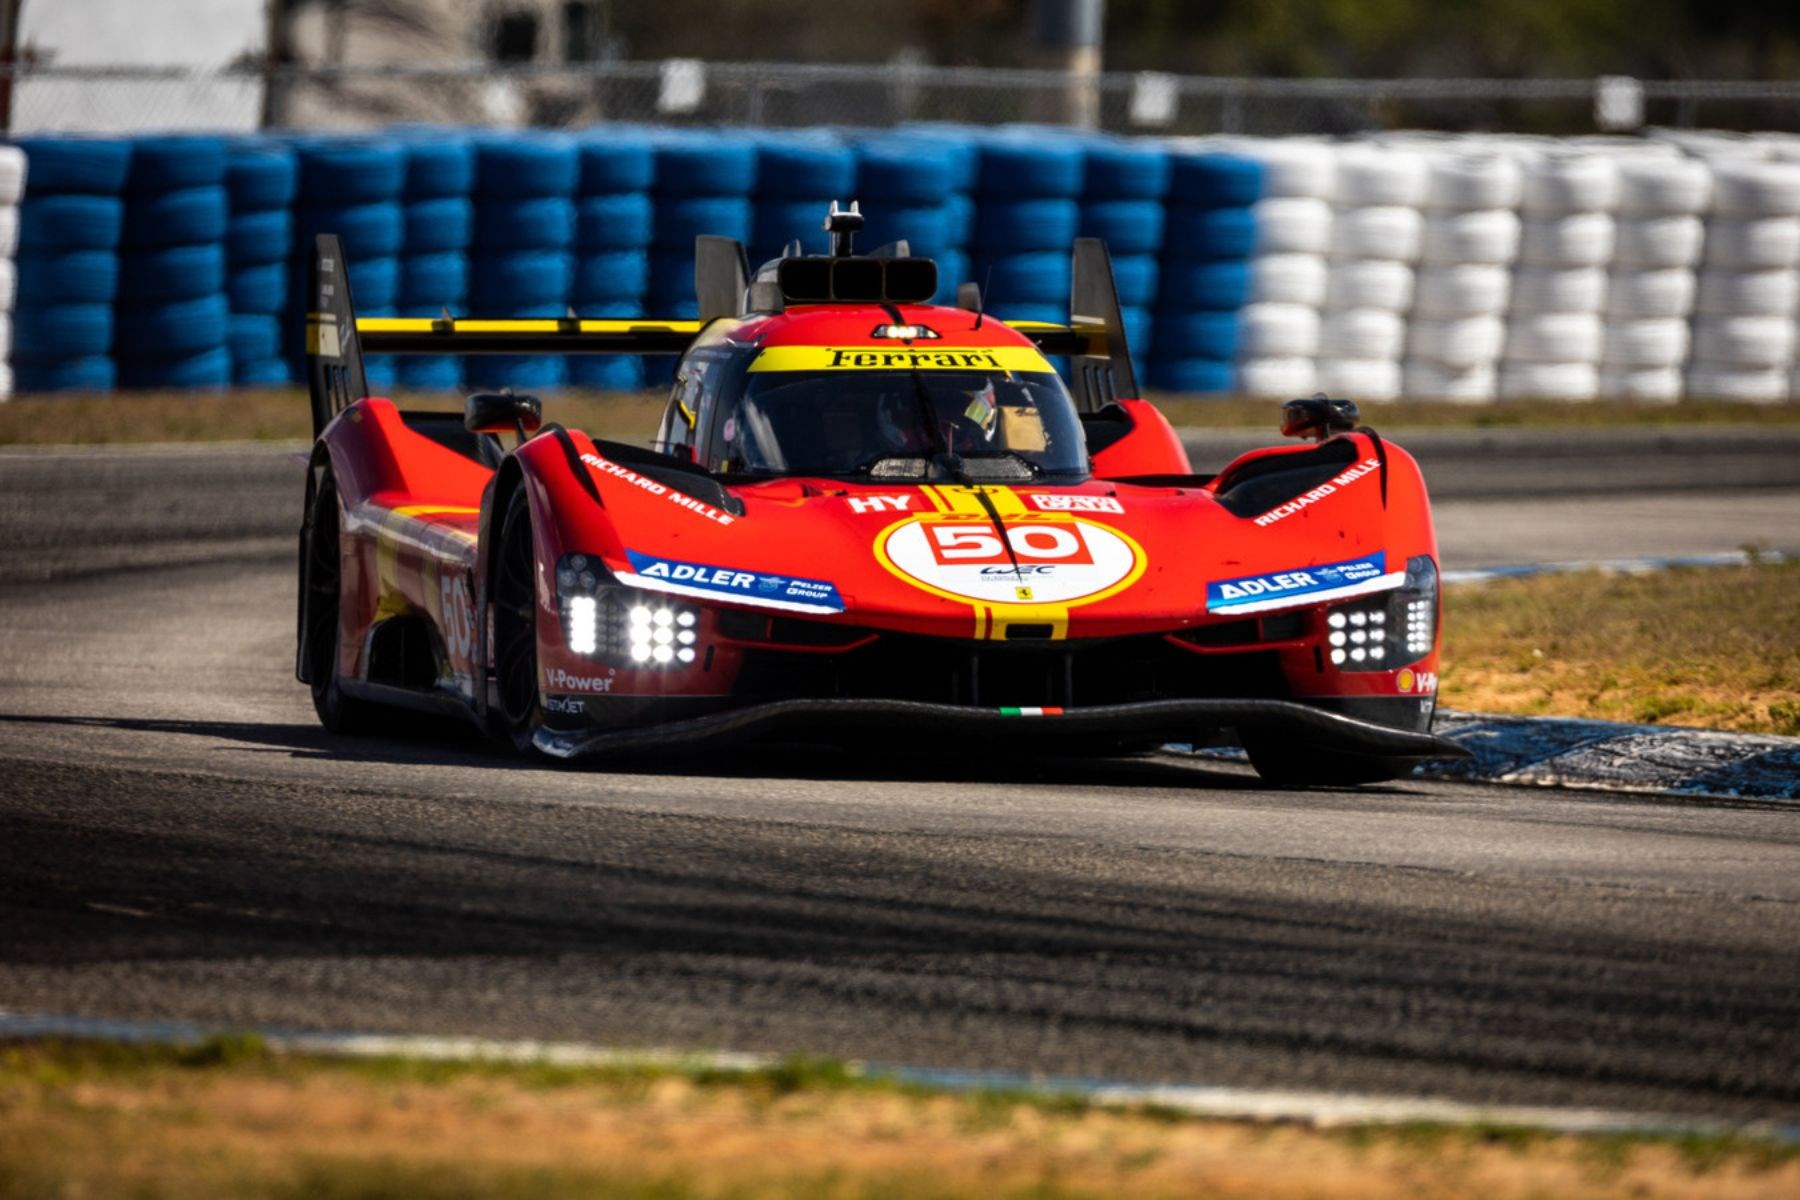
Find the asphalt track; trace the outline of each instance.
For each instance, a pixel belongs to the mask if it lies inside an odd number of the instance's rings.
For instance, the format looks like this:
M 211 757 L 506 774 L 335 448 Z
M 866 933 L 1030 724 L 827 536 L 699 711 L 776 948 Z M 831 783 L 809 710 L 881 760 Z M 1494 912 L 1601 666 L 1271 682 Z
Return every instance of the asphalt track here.
M 1438 1096 L 1481 1103 L 1585 1105 L 1800 1122 L 1800 815 L 1782 806 L 1426 783 L 1350 792 L 1281 793 L 1234 769 L 1159 758 L 1118 764 L 944 760 L 913 744 L 876 759 L 763 752 L 605 771 L 538 767 L 492 750 L 462 731 L 389 742 L 328 739 L 291 674 L 297 463 L 266 449 L 0 455 L 0 1010 L 824 1054 L 941 1066 L 1136 1080 Z M 1665 477 L 1640 479 L 1641 494 L 1571 498 L 1526 472 L 1511 495 L 1467 495 L 1435 480 L 1446 561 L 1456 567 L 1536 558 L 1553 530 L 1561 558 L 1799 546 L 1800 488 L 1743 468 L 1741 490 L 1693 490 L 1671 505 Z

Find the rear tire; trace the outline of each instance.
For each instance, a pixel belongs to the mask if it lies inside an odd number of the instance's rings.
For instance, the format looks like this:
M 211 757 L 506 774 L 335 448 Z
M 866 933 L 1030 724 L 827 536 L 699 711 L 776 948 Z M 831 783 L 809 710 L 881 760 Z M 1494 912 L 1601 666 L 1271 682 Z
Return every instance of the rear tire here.
M 543 716 L 538 682 L 536 564 L 530 507 L 524 488 L 513 491 L 501 519 L 492 590 L 495 673 L 499 703 L 499 730 L 519 751 L 527 750 Z
M 302 582 L 304 605 L 306 667 L 314 706 L 322 725 L 333 734 L 353 735 L 377 733 L 385 723 L 385 711 L 343 693 L 338 668 L 341 634 L 341 588 L 340 499 L 330 467 L 325 468 L 310 507 Z
M 1244 731 L 1240 739 L 1257 773 L 1265 782 L 1279 786 L 1302 787 L 1346 787 L 1394 780 L 1407 774 L 1412 767 L 1410 761 L 1358 755 L 1310 747 L 1290 737 Z

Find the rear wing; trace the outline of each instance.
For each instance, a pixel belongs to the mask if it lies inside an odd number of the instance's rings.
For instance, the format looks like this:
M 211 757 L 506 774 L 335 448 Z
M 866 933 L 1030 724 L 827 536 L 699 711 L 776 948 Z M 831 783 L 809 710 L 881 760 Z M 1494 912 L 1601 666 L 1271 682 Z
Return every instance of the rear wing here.
M 750 290 L 742 248 L 729 238 L 699 238 L 696 288 L 701 304 L 700 320 L 554 318 L 517 320 L 357 317 L 340 240 L 333 234 L 318 235 L 311 267 L 307 329 L 308 378 L 315 438 L 343 408 L 370 394 L 362 357 L 366 354 L 470 355 L 477 354 L 589 354 L 678 355 L 684 353 L 709 319 L 742 315 Z M 1119 399 L 1139 397 L 1109 254 L 1099 239 L 1077 239 L 1073 252 L 1069 325 L 1024 321 L 1007 323 L 1049 355 L 1072 357 L 1072 389 L 1079 412 L 1092 413 Z
M 594 354 L 679 355 L 687 349 L 706 322 L 699 320 L 609 319 L 560 318 L 512 320 L 357 317 L 339 238 L 319 234 L 312 261 L 307 326 L 308 379 L 315 439 L 346 406 L 370 394 L 363 359 L 364 354 L 441 355 L 515 354 Z

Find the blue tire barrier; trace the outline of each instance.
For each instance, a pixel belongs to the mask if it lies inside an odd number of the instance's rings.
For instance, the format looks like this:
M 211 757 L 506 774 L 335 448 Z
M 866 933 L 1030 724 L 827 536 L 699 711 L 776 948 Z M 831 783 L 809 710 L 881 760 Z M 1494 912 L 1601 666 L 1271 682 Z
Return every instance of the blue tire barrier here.
M 375 257 L 357 258 L 352 250 L 350 254 L 350 279 L 353 300 L 360 315 L 383 315 L 396 308 L 399 292 L 399 259 L 394 257 Z
M 945 226 L 945 239 L 950 245 L 958 247 L 968 246 L 975 239 L 977 206 L 972 196 L 963 192 L 954 192 L 945 198 L 943 207 Z
M 971 192 L 978 186 L 979 154 L 977 139 L 987 135 L 986 127 L 916 124 L 903 127 L 888 136 L 886 140 L 923 147 L 943 159 L 947 167 L 946 181 L 950 192 Z
M 116 196 L 123 191 L 128 176 L 132 147 L 130 142 L 122 139 L 57 136 L 38 136 L 14 139 L 14 143 L 26 153 L 28 164 L 28 191 L 33 194 L 74 194 Z
M 116 313 L 116 353 L 122 362 L 128 356 L 176 356 L 196 353 L 222 347 L 227 339 L 230 312 L 225 295 L 219 294 L 190 300 L 117 308 Z
M 569 197 L 575 194 L 581 170 L 577 142 L 570 135 L 554 133 L 483 135 L 475 138 L 475 183 L 473 191 L 480 202 L 478 208 L 486 209 L 489 203 L 548 197 Z
M 463 375 L 462 360 L 453 356 L 409 356 L 401 358 L 395 365 L 396 382 L 404 388 L 421 391 L 459 391 L 462 386 Z
M 961 283 L 979 280 L 968 256 L 964 252 L 952 250 L 941 253 L 935 259 L 938 269 L 939 286 L 934 301 L 941 304 L 955 304 L 956 290 Z
M 290 277 L 288 262 L 282 261 L 243 266 L 231 271 L 226 279 L 226 289 L 232 313 L 279 313 L 285 310 L 289 294 Z
M 640 192 L 587 196 L 577 201 L 577 225 L 576 244 L 583 251 L 610 249 L 637 249 L 650 245 L 653 228 L 653 205 L 650 197 Z
M 673 381 L 677 360 L 672 356 L 643 357 L 640 362 L 644 378 L 644 386 L 646 390 L 667 392 Z
M 245 387 L 284 387 L 293 382 L 293 372 L 285 359 L 277 357 L 254 362 L 233 360 L 233 384 Z
M 756 155 L 754 146 L 744 137 L 696 133 L 663 133 L 654 142 L 654 168 L 653 191 L 662 196 L 748 196 L 754 191 L 756 180 Z
M 295 144 L 299 169 L 298 204 L 311 207 L 347 208 L 394 201 L 400 194 L 405 179 L 406 153 L 402 146 L 392 141 L 327 137 L 302 139 Z
M 1169 310 L 1165 308 L 1157 313 L 1151 336 L 1164 356 L 1201 357 L 1225 360 L 1233 358 L 1238 351 L 1240 338 L 1240 321 L 1236 310 L 1211 310 L 1207 309 Z
M 996 308 L 1015 303 L 1047 303 L 1066 302 L 1070 293 L 1071 258 L 1068 252 L 1044 251 L 976 259 L 974 265 L 975 277 L 988 283 L 983 293 Z
M 228 194 L 222 185 L 212 185 L 154 194 L 133 195 L 126 207 L 121 245 L 124 249 L 184 245 L 222 240 L 226 234 L 230 212 Z
M 410 255 L 400 258 L 399 302 L 401 306 L 434 306 L 431 315 L 437 315 L 437 307 L 448 306 L 454 311 L 461 308 L 469 292 L 471 269 L 469 257 L 464 251 Z
M 115 250 L 119 245 L 125 217 L 124 201 L 116 197 L 80 194 L 30 195 L 20 209 L 19 245 L 25 253 L 49 253 L 65 250 Z
M 560 356 L 472 356 L 466 360 L 464 370 L 465 384 L 471 388 L 486 389 L 512 388 L 523 391 L 557 388 L 565 385 L 567 378 L 566 358 Z
M 407 254 L 431 253 L 466 250 L 473 240 L 475 224 L 475 205 L 465 197 L 440 197 L 409 202 L 403 209 L 404 245 Z
M 853 192 L 856 174 L 856 158 L 850 149 L 834 139 L 819 135 L 767 136 L 756 143 L 758 192 L 759 197 L 794 199 L 818 197 L 837 198 L 847 203 Z
M 574 259 L 569 253 L 552 251 L 525 251 L 499 254 L 476 254 L 470 258 L 468 295 L 471 311 L 484 315 L 497 311 L 510 311 L 539 316 L 562 316 L 567 306 L 574 275 Z
M 950 240 L 946 209 L 940 205 L 927 205 L 881 207 L 870 213 L 868 223 L 857 239 L 858 248 L 867 251 L 901 240 L 906 240 L 913 255 L 931 257 L 959 245 Z
M 294 218 L 290 211 L 283 209 L 234 213 L 229 222 L 225 241 L 229 261 L 234 264 L 286 261 L 294 247 Z
M 648 191 L 654 180 L 655 157 L 650 140 L 621 133 L 594 131 L 578 137 L 579 171 L 577 194 L 584 196 Z
M 474 145 L 469 138 L 447 133 L 427 133 L 403 137 L 402 144 L 405 154 L 404 176 L 400 194 L 409 202 L 441 198 L 467 198 L 475 184 L 476 161 Z
M 385 397 L 391 394 L 397 382 L 397 365 L 393 358 L 386 356 L 377 356 L 365 360 L 365 375 L 371 395 Z
M 1112 260 L 1115 286 L 1122 305 L 1141 308 L 1153 305 L 1157 299 L 1160 275 L 1160 258 L 1153 254 L 1116 256 Z
M 568 382 L 570 386 L 599 391 L 637 391 L 644 387 L 644 367 L 641 359 L 634 356 L 602 355 L 571 356 L 568 362 Z
M 856 148 L 857 164 L 856 196 L 875 212 L 890 206 L 940 205 L 951 192 L 954 169 L 951 154 L 928 142 L 891 138 L 864 143 Z
M 678 248 L 692 250 L 696 236 L 708 234 L 748 241 L 751 230 L 751 204 L 741 196 L 711 196 L 685 195 L 659 199 L 655 209 L 653 245 L 660 248 Z
M 525 200 L 486 200 L 477 204 L 475 235 L 471 245 L 489 251 L 548 249 L 565 249 L 573 243 L 575 235 L 575 206 L 569 199 L 558 197 L 539 197 Z
M 1153 343 L 1153 313 L 1148 307 L 1123 305 L 1121 311 L 1127 346 L 1137 372 L 1141 376 L 1143 364 Z M 1143 387 L 1144 381 L 1140 376 L 1139 383 Z
M 687 320 L 696 319 L 698 315 L 698 305 L 690 267 L 690 273 L 684 289 L 658 293 L 654 288 L 647 294 L 643 306 L 649 318 L 659 320 Z
M 1226 393 L 1232 391 L 1234 386 L 1233 364 L 1227 360 L 1197 356 L 1176 358 L 1154 357 L 1149 362 L 1149 383 L 1155 388 L 1166 391 L 1190 393 Z
M 647 294 L 664 299 L 695 299 L 695 254 L 690 246 L 685 251 L 673 250 L 654 252 L 650 256 Z M 649 314 L 660 318 L 667 315 L 659 310 Z
M 1082 146 L 1078 142 L 1031 138 L 998 137 L 980 142 L 976 191 L 985 199 L 992 197 L 1026 198 L 1075 197 L 1082 192 L 1085 158 Z
M 1079 206 L 1074 200 L 1052 198 L 1046 199 L 983 199 L 978 206 L 977 235 L 973 244 L 983 253 L 995 255 L 1035 250 L 1061 249 L 1066 253 L 1078 232 L 1080 215 Z
M 395 256 L 403 250 L 405 229 L 403 210 L 392 202 L 367 204 L 341 208 L 304 208 L 296 210 L 294 252 L 299 259 L 308 258 L 314 237 L 319 234 L 336 234 L 341 239 L 345 253 L 353 264 L 362 258 Z
M 111 303 L 117 295 L 120 276 L 120 261 L 117 254 L 109 250 L 78 250 L 59 253 L 24 253 L 17 260 L 17 294 L 29 304 L 40 305 L 67 303 Z
M 571 290 L 571 303 L 580 309 L 611 303 L 638 302 L 649 288 L 650 258 L 646 252 L 626 250 L 585 256 L 576 261 L 574 278 Z
M 292 149 L 265 141 L 240 141 L 230 145 L 225 176 L 232 212 L 236 214 L 288 208 L 294 203 L 298 184 L 298 167 Z
M 1264 170 L 1260 163 L 1248 157 L 1225 153 L 1204 153 L 1200 154 L 1177 154 L 1171 159 L 1169 198 L 1171 204 L 1194 208 L 1245 208 L 1263 198 Z
M 216 294 L 224 290 L 226 281 L 226 260 L 223 243 L 214 242 L 146 250 L 121 257 L 117 299 L 124 303 L 190 299 Z
M 227 144 L 222 138 L 190 135 L 152 135 L 134 138 L 125 187 L 126 192 L 142 194 L 157 193 L 223 185 L 226 179 L 227 163 Z
M 283 320 L 280 316 L 269 314 L 234 314 L 229 319 L 226 345 L 233 361 L 260 361 L 279 357 L 282 342 Z
M 824 254 L 829 252 L 829 239 L 822 226 L 829 207 L 829 200 L 781 200 L 759 202 L 754 212 L 752 244 L 760 249 L 757 258 L 776 258 L 790 241 L 800 240 L 804 254 Z
M 1251 283 L 1249 264 L 1245 259 L 1201 260 L 1178 258 L 1163 258 L 1160 263 L 1158 297 L 1160 306 L 1173 310 L 1193 308 L 1236 309 L 1248 303 Z
M 1152 143 L 1106 140 L 1096 140 L 1085 145 L 1083 197 L 1089 201 L 1110 200 L 1160 200 L 1169 191 L 1171 172 L 1170 156 L 1166 149 Z
M 16 349 L 13 362 L 15 389 L 21 393 L 76 391 L 111 391 L 117 386 L 117 368 L 113 359 L 105 355 L 64 358 L 39 359 L 20 357 Z
M 1116 199 L 1083 203 L 1080 219 L 1080 235 L 1104 240 L 1113 256 L 1154 253 L 1162 248 L 1165 223 L 1165 208 L 1160 202 L 1152 200 Z
M 13 315 L 13 355 L 15 359 L 60 359 L 81 358 L 108 354 L 112 348 L 115 325 L 113 307 L 105 303 L 34 304 L 18 308 Z
M 1237 259 L 1250 257 L 1254 251 L 1256 239 L 1256 222 L 1253 210 L 1246 208 L 1219 208 L 1207 209 L 1171 208 L 1166 215 L 1163 250 L 1167 254 L 1196 259 Z

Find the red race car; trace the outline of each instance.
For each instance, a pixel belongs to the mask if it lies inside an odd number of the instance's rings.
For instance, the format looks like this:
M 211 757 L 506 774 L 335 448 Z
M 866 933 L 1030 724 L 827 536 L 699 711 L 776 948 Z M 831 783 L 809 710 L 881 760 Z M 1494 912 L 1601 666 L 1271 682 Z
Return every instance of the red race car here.
M 1288 784 L 1348 784 L 1396 777 L 1422 758 L 1460 757 L 1459 747 L 1431 733 L 1440 639 L 1437 551 L 1425 487 L 1413 458 L 1358 424 L 1353 404 L 1320 398 L 1285 405 L 1283 433 L 1311 440 L 1246 453 L 1217 475 L 1196 475 L 1166 419 L 1137 395 L 1108 257 L 1100 242 L 1075 243 L 1070 325 L 1008 324 L 984 314 L 974 286 L 938 307 L 936 265 L 897 244 L 860 257 L 851 242 L 862 216 L 831 209 L 832 255 L 783 257 L 751 273 L 737 242 L 702 237 L 696 254 L 700 320 L 358 320 L 336 238 L 317 239 L 308 334 L 315 433 L 301 537 L 297 672 L 331 731 L 372 730 L 390 707 L 459 715 L 513 743 L 560 759 L 747 739 L 973 742 L 1106 755 L 1235 735 L 1263 778 Z M 543 423 L 538 399 L 504 392 L 470 395 L 464 414 L 402 411 L 367 392 L 363 353 L 679 353 L 673 393 L 650 450 Z M 1050 364 L 1069 356 L 1071 386 Z

